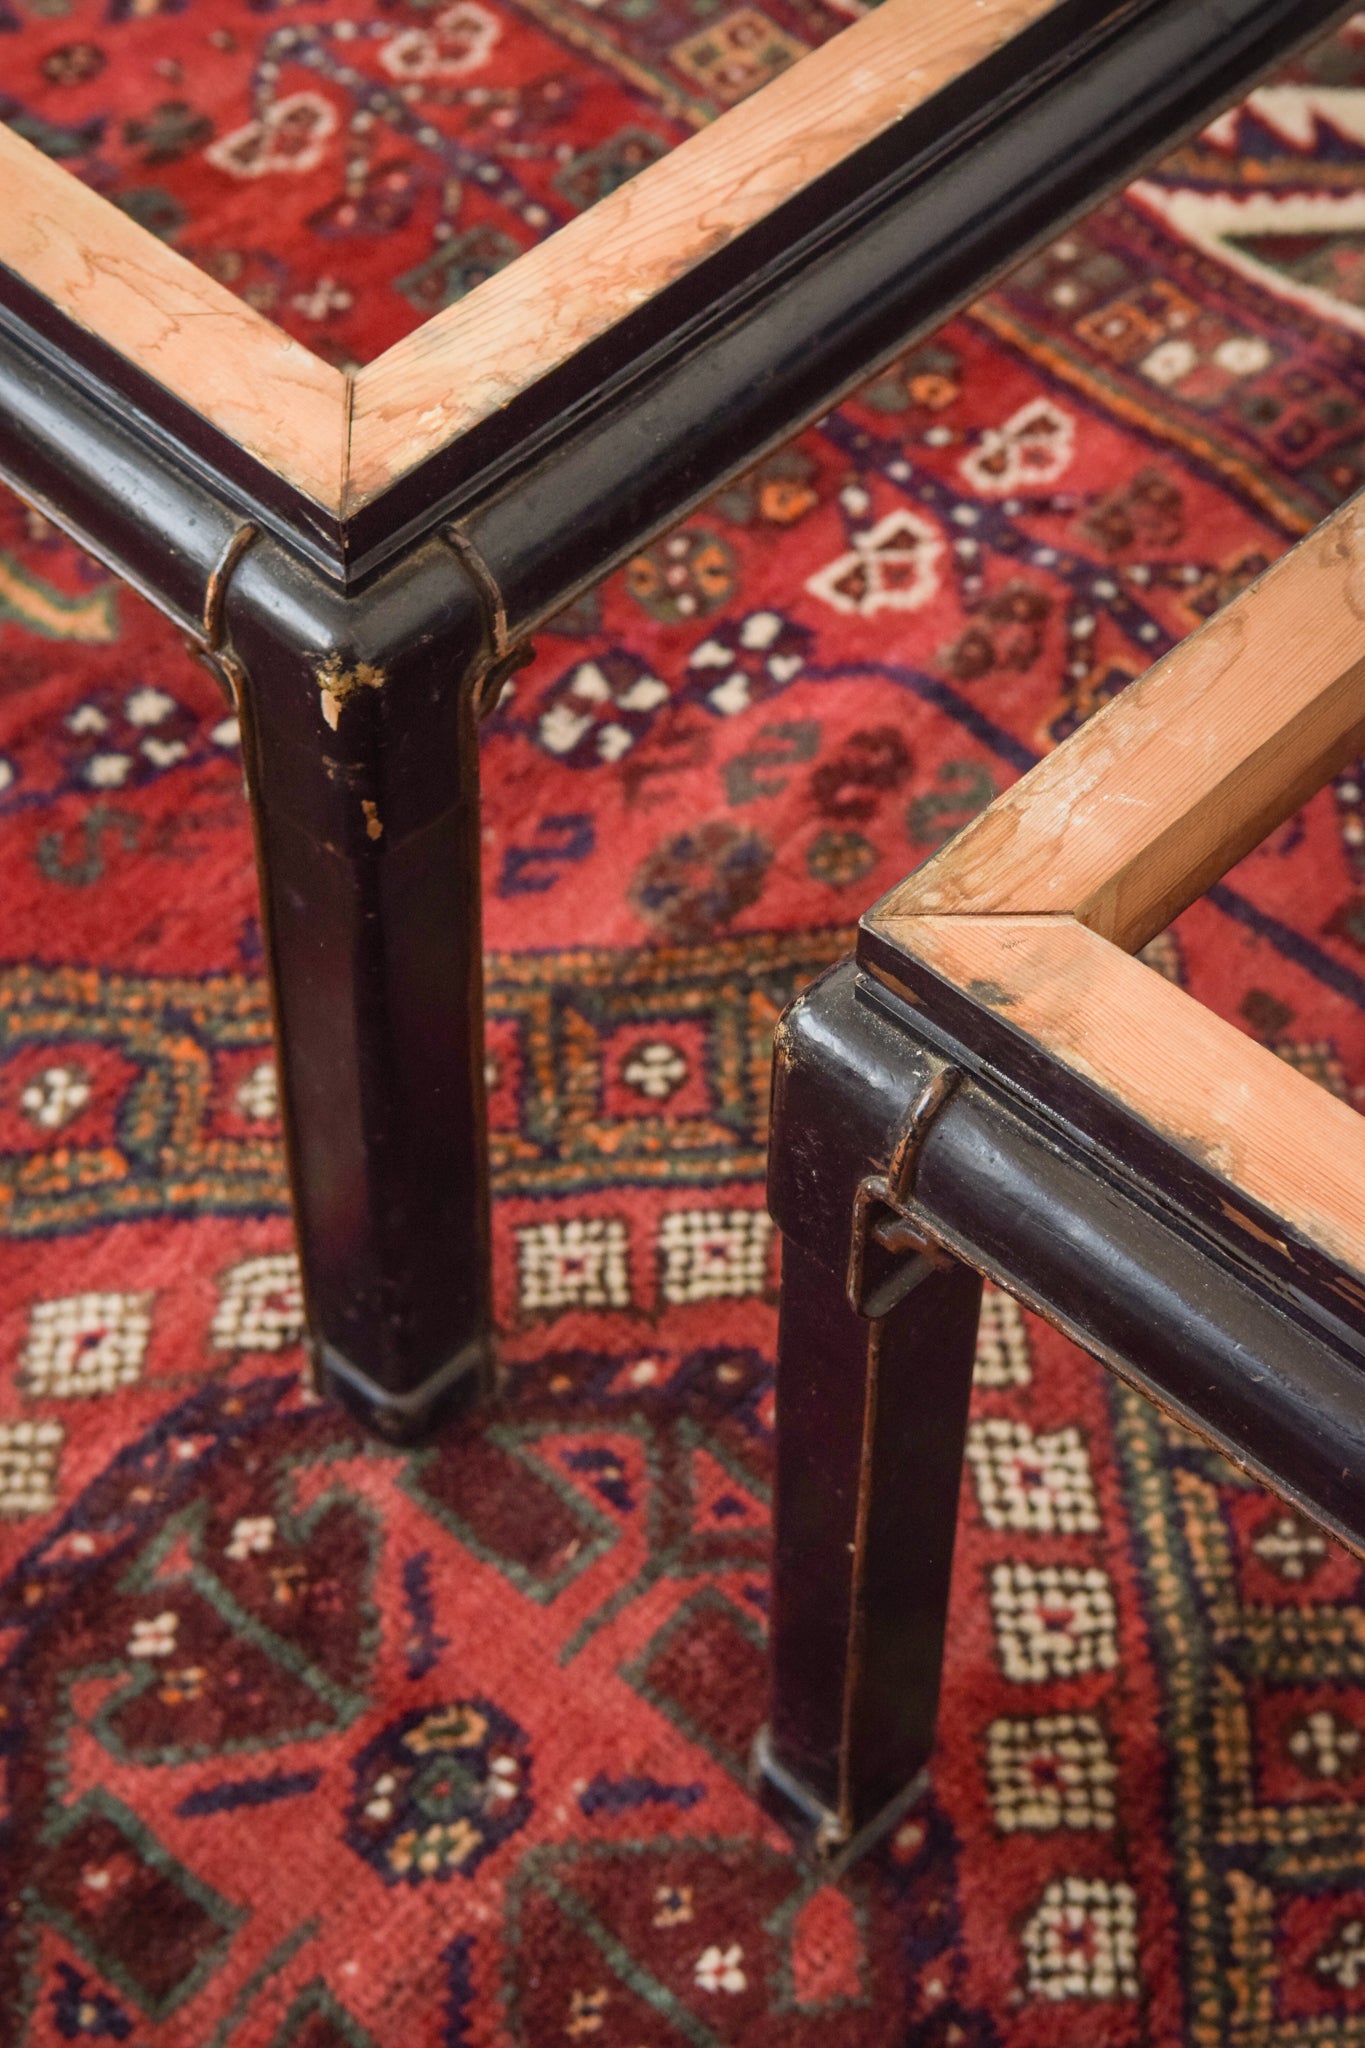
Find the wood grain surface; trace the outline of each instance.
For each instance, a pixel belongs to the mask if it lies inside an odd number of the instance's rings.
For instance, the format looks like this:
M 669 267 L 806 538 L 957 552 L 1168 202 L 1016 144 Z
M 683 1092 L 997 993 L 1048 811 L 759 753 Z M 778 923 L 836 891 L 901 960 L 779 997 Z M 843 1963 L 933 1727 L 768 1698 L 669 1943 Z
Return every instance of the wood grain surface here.
M 84 329 L 96 335 L 299 490 L 333 513 L 340 510 L 345 452 L 346 378 L 5 126 L 0 124 L 0 260 Z
M 899 944 L 1010 1025 L 1037 1041 L 1059 1062 L 1119 1100 L 1159 1133 L 1356 1273 L 1365 1276 L 1365 1119 L 1305 1075 L 1204 1008 L 1171 982 L 1068 917 L 955 917 L 899 918 L 885 927 Z M 1343 1297 L 1358 1309 L 1363 1296 L 1348 1284 Z M 1232 1201 L 1228 1218 L 1246 1223 Z
M 1049 10 L 1056 0 L 888 0 L 869 14 L 360 371 L 348 415 L 346 379 L 5 127 L 0 126 L 0 261 L 329 512 L 354 509 L 491 412 Z
M 378 494 L 420 460 L 487 416 L 696 264 L 1048 11 L 1055 0 L 885 0 L 882 6 L 794 65 L 746 103 L 739 105 L 365 367 L 357 379 L 350 465 L 350 509 Z
M 1093 931 L 1132 951 L 1144 943 L 1365 746 L 1365 498 L 1363 493 L 1308 536 L 1253 585 L 1164 658 L 986 810 L 939 855 L 883 900 L 871 919 L 879 929 L 908 917 L 1068 912 Z

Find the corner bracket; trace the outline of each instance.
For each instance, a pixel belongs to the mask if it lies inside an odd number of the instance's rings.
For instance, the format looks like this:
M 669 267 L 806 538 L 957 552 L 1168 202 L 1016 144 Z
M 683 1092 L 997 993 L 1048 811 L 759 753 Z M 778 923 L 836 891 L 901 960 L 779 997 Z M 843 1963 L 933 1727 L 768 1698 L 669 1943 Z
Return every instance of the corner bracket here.
M 959 1069 L 937 1055 L 930 1055 L 931 1070 L 903 1120 L 886 1171 L 864 1177 L 855 1192 L 846 1283 L 849 1305 L 857 1315 L 874 1321 L 884 1316 L 934 1272 L 953 1264 L 951 1256 L 908 1212 L 917 1164 L 929 1127 L 950 1098 L 962 1077 Z

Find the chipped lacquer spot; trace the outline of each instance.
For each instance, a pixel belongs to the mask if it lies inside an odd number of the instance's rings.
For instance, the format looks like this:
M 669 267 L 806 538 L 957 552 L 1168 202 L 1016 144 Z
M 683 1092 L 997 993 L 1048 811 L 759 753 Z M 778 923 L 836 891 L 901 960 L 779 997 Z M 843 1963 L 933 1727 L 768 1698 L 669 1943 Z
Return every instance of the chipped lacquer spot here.
M 381 689 L 386 678 L 382 667 L 362 662 L 350 667 L 343 666 L 340 656 L 331 655 L 317 665 L 315 675 L 319 690 L 323 718 L 333 731 L 337 731 L 343 706 L 364 689 Z

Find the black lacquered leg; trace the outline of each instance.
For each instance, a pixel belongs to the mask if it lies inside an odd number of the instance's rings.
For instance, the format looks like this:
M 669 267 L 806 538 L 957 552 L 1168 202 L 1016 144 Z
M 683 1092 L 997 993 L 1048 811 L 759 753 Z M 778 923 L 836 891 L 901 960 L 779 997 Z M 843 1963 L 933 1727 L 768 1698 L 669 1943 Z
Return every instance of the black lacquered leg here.
M 784 1254 L 777 1396 L 778 1430 L 771 1720 L 757 1757 L 765 1802 L 825 1855 L 856 1853 L 903 1810 L 930 1753 L 937 1705 L 960 1474 L 981 1294 L 980 1276 L 960 1264 L 932 1273 L 881 1320 L 864 1320 L 847 1305 L 844 1273 L 787 1239 Z
M 278 569 L 253 606 L 252 557 L 244 565 L 233 641 L 276 1015 L 277 1048 L 310 1337 L 321 1384 L 389 1437 L 412 1438 L 481 1390 L 489 1362 L 487 1179 L 483 1077 L 475 671 L 462 636 L 464 579 L 440 549 L 344 620 L 344 638 L 303 583 L 296 609 Z

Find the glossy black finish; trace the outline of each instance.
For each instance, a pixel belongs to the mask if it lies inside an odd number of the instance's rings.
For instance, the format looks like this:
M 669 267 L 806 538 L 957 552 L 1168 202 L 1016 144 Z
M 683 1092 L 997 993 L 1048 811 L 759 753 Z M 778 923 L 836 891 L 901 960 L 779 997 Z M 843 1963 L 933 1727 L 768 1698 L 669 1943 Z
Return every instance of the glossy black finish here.
M 0 323 L 0 473 L 173 619 L 215 666 L 239 709 L 255 831 L 295 1210 L 312 1347 L 322 1380 L 389 1437 L 416 1436 L 485 1384 L 489 1358 L 486 1141 L 483 1093 L 476 702 L 491 650 L 486 600 L 451 547 L 431 539 L 355 592 L 342 590 L 256 527 L 261 508 L 225 500 L 125 407 L 99 403 L 72 374 L 38 358 Z M 364 667 L 384 673 L 382 689 L 361 685 L 328 726 L 320 674 Z
M 270 960 L 295 1212 L 313 1346 L 325 1383 L 388 1436 L 413 1437 L 484 1385 L 490 1357 L 475 695 L 484 647 L 484 616 L 453 553 L 438 542 L 415 552 L 355 602 L 328 592 L 269 543 L 248 548 L 232 580 L 224 620 L 243 725 Z
M 86 393 L 56 359 L 37 354 L 0 319 L 0 476 L 189 633 L 200 636 L 208 586 L 215 566 L 245 514 L 192 472 L 185 462 L 147 436 L 109 393 Z
M 775 1573 L 772 1621 L 773 1709 L 761 1766 L 765 1799 L 780 1816 L 811 1835 L 817 1853 L 836 1856 L 869 1821 L 886 1812 L 924 1764 L 932 1747 L 963 1449 L 981 1290 L 979 1275 L 961 1264 L 933 1275 L 880 1320 L 860 1318 L 847 1304 L 843 1272 L 788 1238 L 784 1253 L 777 1401 L 780 1418 L 775 1506 Z M 805 1797 L 793 1814 L 792 1783 Z
M 830 1331 L 809 1308 L 809 1272 L 827 1272 L 829 1303 L 847 1258 L 855 1192 L 862 1178 L 885 1164 L 934 1058 L 948 1057 L 963 1075 L 924 1133 L 906 1214 L 928 1238 L 1027 1302 L 1104 1363 L 1350 1545 L 1365 1548 L 1365 1318 L 1325 1312 L 1286 1279 L 1274 1247 L 1212 1234 L 1188 1205 L 1185 1157 L 1148 1130 L 1140 1167 L 1096 1143 L 1086 1126 L 1022 1091 L 991 1059 L 989 1026 L 953 1039 L 849 963 L 833 970 L 789 1009 L 778 1032 L 770 1192 L 796 1294 L 781 1321 L 778 1488 L 796 1488 L 803 1504 L 779 1523 L 776 1567 L 773 1729 L 798 1731 L 773 1746 L 812 1799 L 827 1804 L 841 1752 L 828 1705 L 840 1682 L 828 1670 L 835 1643 L 809 1595 L 844 1570 L 840 1532 L 821 1523 L 820 1489 L 837 1499 L 847 1456 L 843 1444 L 862 1399 L 850 1338 L 834 1363 Z M 904 1571 L 906 1550 L 950 1545 L 957 1490 L 941 1441 L 923 1454 L 908 1436 L 869 1512 L 868 1573 Z M 937 1678 L 901 1687 L 878 1745 L 918 1769 Z M 887 1712 L 887 1698 L 845 1657 L 841 1680 L 871 1718 Z M 867 1828 L 892 1794 L 878 1781 L 842 1815 L 852 1832 Z M 928 1280 L 895 1312 L 912 1326 L 931 1299 Z M 947 1369 L 940 1396 L 950 1405 L 958 1379 Z
M 1345 10 L 1334 0 L 1064 0 L 1027 32 L 538 383 L 464 441 L 438 454 L 348 521 L 326 514 L 9 273 L 0 271 L 0 474 L 171 616 L 232 683 L 242 712 L 279 1036 L 294 1193 L 313 1342 L 328 1380 L 382 1429 L 414 1433 L 484 1372 L 488 1311 L 486 1176 L 482 1108 L 475 705 L 494 665 L 531 627 L 984 285 L 1011 262 Z M 360 684 L 328 725 L 319 671 L 383 670 L 383 688 Z M 439 534 L 457 511 L 468 546 L 462 562 Z M 1307 1267 L 1294 1283 L 1321 1310 Z
M 829 404 L 913 336 L 935 326 L 1025 254 L 1347 10 L 1336 0 L 1064 0 L 1038 23 L 543 378 L 490 418 L 343 519 L 324 511 L 0 268 L 0 359 L 21 351 L 62 381 L 73 409 L 83 401 L 119 424 L 153 463 L 169 460 L 240 518 L 250 518 L 333 579 L 353 586 L 458 515 L 501 583 L 514 631 L 550 615 L 619 559 Z M 24 415 L 0 399 L 0 462 L 8 463 L 11 423 Z M 79 437 L 59 437 L 64 462 L 79 463 Z
M 932 1049 L 959 1061 L 967 1074 L 924 1138 L 910 1211 L 933 1238 L 1026 1301 L 1113 1369 L 1194 1425 L 1239 1464 L 1298 1500 L 1345 1541 L 1365 1546 L 1365 1319 L 1358 1313 L 1328 1317 L 1284 1283 L 1273 1247 L 1238 1253 L 1202 1228 L 1179 1197 L 1185 1157 L 1171 1145 L 1166 1176 L 1138 1170 L 1098 1148 L 1083 1129 L 1042 1111 L 963 1043 L 926 1028 L 922 1015 L 845 962 L 809 990 L 784 1018 L 769 1192 L 772 1211 L 785 1235 L 835 1258 L 846 1256 L 854 1190 L 872 1161 L 883 1160 Z
M 482 475 L 452 481 L 452 497 L 503 588 L 513 629 L 523 630 L 832 403 L 877 365 L 970 301 L 996 278 L 1341 12 L 1335 0 L 1156 0 L 1127 5 L 1080 1 L 1057 8 L 992 62 L 977 68 L 643 310 L 606 336 L 567 367 L 563 378 L 585 382 L 600 361 L 600 379 L 579 397 L 568 391 L 551 424 Z M 419 475 L 386 493 L 383 512 L 415 520 Z M 545 402 L 559 381 L 552 376 L 499 416 L 496 427 Z M 477 433 L 429 466 L 431 482 L 470 461 Z M 381 540 L 362 513 L 354 523 L 357 560 Z
M 344 575 L 345 525 L 110 346 L 66 316 L 14 274 L 0 264 L 0 355 L 43 364 L 59 381 L 73 406 L 83 404 L 119 427 L 148 458 L 166 460 L 242 516 L 270 530 L 328 574 Z
M 878 977 L 889 977 L 913 992 L 915 1013 L 930 1036 L 954 1046 L 963 1063 L 1003 1086 L 1041 1118 L 1075 1134 L 1133 1182 L 1144 1182 L 1164 1207 L 1176 1206 L 1189 1225 L 1232 1259 L 1276 1280 L 1285 1305 L 1315 1323 L 1344 1321 L 1353 1328 L 1365 1307 L 1365 1292 L 1318 1247 L 1295 1237 L 1284 1221 L 1239 1192 L 1234 1195 L 1211 1168 L 1176 1148 L 1110 1097 L 1054 1061 L 1003 1016 L 974 1001 L 888 942 L 866 922 L 858 935 L 858 959 Z

